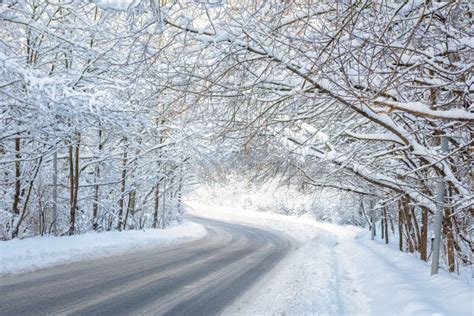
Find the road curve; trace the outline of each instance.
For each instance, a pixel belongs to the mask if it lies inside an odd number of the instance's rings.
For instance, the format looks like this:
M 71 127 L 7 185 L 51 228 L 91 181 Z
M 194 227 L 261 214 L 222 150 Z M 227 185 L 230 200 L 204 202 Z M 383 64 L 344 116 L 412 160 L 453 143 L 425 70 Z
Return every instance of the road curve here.
M 283 235 L 247 226 L 222 222 L 203 218 L 192 218 L 208 228 L 209 234 L 206 238 L 174 247 L 135 252 L 120 256 L 65 265 L 35 272 L 0 278 L 0 315 L 40 315 L 49 314 L 88 315 L 213 315 L 218 314 L 281 260 L 292 248 L 291 240 Z

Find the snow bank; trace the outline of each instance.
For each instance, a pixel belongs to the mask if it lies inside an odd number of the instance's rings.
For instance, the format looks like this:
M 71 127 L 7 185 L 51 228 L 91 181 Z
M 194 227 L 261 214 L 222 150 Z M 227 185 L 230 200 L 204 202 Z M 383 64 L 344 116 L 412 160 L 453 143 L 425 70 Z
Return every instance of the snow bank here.
M 368 314 L 368 306 L 365 297 L 354 291 L 346 291 L 346 288 L 355 289 L 347 286 L 349 282 L 345 279 L 345 274 L 341 270 L 339 264 L 335 259 L 335 248 L 338 240 L 333 235 L 322 230 L 314 238 L 304 244 L 291 255 L 266 279 L 265 283 L 257 286 L 257 290 L 253 293 L 246 295 L 228 309 L 224 314 L 235 315 L 355 315 Z
M 235 208 L 207 205 L 195 202 L 187 202 L 190 214 L 253 225 L 287 233 L 300 242 L 299 247 L 259 283 L 225 311 L 226 315 L 392 315 L 473 315 L 473 289 L 452 275 L 443 271 L 437 276 L 431 278 L 429 266 L 415 257 L 370 240 L 369 232 L 350 226 L 342 226 L 317 222 L 308 216 L 296 217 L 258 212 Z
M 35 237 L 22 240 L 13 240 L 0 242 L 0 274 L 4 274 L 25 272 L 58 265 L 92 259 L 107 257 L 137 250 L 141 250 L 156 247 L 168 247 L 207 236 L 207 231 L 202 225 L 187 221 L 181 224 L 164 229 L 149 229 L 142 231 L 129 231 L 96 233 L 92 232 L 74 236 L 56 237 Z
M 344 266 L 356 268 L 354 276 L 360 289 L 369 300 L 371 314 L 380 315 L 389 313 L 403 315 L 474 315 L 474 290 L 466 284 L 459 280 L 457 276 L 441 270 L 437 276 L 430 276 L 430 269 L 429 265 L 415 257 L 370 240 L 369 234 L 364 232 L 357 235 L 357 239 L 342 242 L 337 249 L 339 260 Z

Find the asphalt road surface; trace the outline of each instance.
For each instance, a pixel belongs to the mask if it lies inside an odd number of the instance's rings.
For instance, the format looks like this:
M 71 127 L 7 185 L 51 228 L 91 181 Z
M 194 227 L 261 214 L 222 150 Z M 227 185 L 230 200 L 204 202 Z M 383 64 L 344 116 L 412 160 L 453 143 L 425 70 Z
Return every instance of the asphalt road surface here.
M 0 278 L 0 315 L 46 315 L 57 314 L 80 315 L 217 315 L 280 261 L 292 248 L 292 242 L 287 236 L 251 227 L 200 218 L 193 218 L 208 228 L 209 234 L 205 239 L 170 248 L 152 249 L 104 259 L 87 261 L 51 268 L 35 272 Z

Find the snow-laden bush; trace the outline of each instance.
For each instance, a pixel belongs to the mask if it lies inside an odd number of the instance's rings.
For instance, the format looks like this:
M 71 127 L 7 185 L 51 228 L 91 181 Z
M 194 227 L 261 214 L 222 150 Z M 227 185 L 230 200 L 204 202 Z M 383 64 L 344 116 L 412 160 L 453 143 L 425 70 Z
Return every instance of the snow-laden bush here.
M 300 216 L 306 214 L 310 215 L 316 219 L 323 221 L 342 224 L 350 223 L 355 224 L 361 223 L 361 216 L 358 208 L 353 205 L 359 205 L 350 198 L 338 192 L 329 190 L 315 191 L 308 193 L 301 192 L 292 186 L 282 185 L 275 179 L 263 183 L 255 182 L 247 178 L 233 175 L 227 177 L 226 183 L 211 183 L 198 185 L 193 192 L 189 194 L 189 199 L 193 199 L 203 203 L 209 203 L 232 207 L 239 207 L 256 211 L 270 212 L 287 215 L 293 215 Z

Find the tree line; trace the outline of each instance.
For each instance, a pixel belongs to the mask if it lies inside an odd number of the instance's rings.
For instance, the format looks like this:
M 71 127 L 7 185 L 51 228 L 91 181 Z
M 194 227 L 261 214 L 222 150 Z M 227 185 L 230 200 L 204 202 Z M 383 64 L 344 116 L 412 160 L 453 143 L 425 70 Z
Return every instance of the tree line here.
M 439 253 L 450 272 L 472 264 L 473 173 L 472 42 L 472 6 L 462 2 L 404 1 L 290 2 L 276 1 L 214 5 L 206 2 L 133 1 L 122 7 L 112 6 L 106 1 L 68 4 L 31 1 L 12 1 L 1 8 L 0 69 L 1 73 L 0 184 L 3 238 L 48 232 L 57 225 L 57 234 L 71 234 L 89 229 L 121 229 L 165 225 L 179 210 L 181 191 L 191 175 L 203 175 L 220 143 L 241 154 L 247 165 L 263 178 L 276 176 L 306 191 L 328 188 L 352 195 L 375 235 L 377 226 L 388 243 L 390 231 L 397 233 L 400 251 L 417 252 L 421 260 L 430 261 Z M 218 159 L 232 161 L 227 154 Z
M 0 111 L 1 115 L 0 134 L 0 238 L 5 239 L 46 234 L 71 235 L 91 230 L 99 231 L 163 227 L 180 218 L 183 186 L 188 179 L 189 154 L 186 143 L 189 136 L 180 128 L 189 119 L 185 104 L 170 94 L 171 72 L 167 59 L 173 57 L 171 52 L 164 54 L 164 48 L 174 40 L 158 30 L 151 32 L 141 7 L 130 13 L 104 9 L 95 4 L 40 1 L 11 1 L 1 5 L 0 18 Z
M 450 272 L 472 265 L 473 172 L 472 167 L 474 113 L 472 105 L 472 8 L 468 3 L 422 1 L 416 2 L 356 1 L 340 3 L 280 2 L 263 2 L 255 9 L 245 6 L 198 10 L 193 20 L 183 20 L 169 12 L 162 18 L 169 26 L 187 34 L 186 42 L 192 53 L 199 54 L 201 86 L 200 95 L 211 95 L 217 100 L 210 111 L 219 113 L 227 119 L 220 124 L 222 134 L 239 139 L 245 151 L 260 155 L 265 174 L 278 174 L 303 187 L 330 188 L 352 193 L 359 201 L 373 231 L 379 224 L 387 243 L 390 229 L 399 236 L 400 251 L 418 252 L 421 260 L 433 260 L 433 273 L 437 273 L 438 254 L 442 252 L 443 264 Z

